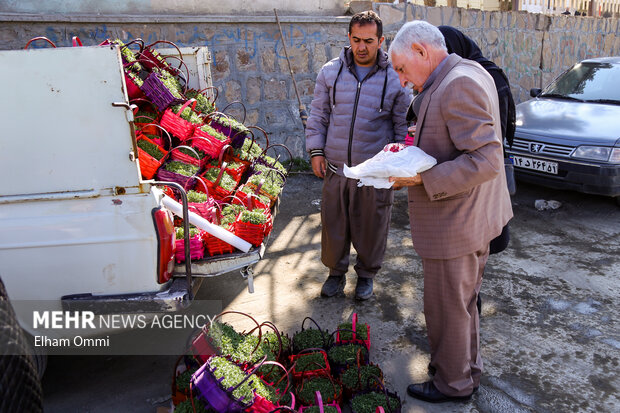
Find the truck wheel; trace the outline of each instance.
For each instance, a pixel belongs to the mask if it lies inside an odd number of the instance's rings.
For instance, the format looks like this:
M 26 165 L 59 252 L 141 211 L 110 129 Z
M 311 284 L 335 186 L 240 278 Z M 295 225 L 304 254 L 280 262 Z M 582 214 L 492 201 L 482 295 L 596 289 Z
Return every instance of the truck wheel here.
M 4 285 L 0 278 L 0 384 L 0 412 L 43 412 L 41 383 L 33 359 L 29 354 L 29 345 L 23 331 L 17 322 L 13 309 L 8 299 Z

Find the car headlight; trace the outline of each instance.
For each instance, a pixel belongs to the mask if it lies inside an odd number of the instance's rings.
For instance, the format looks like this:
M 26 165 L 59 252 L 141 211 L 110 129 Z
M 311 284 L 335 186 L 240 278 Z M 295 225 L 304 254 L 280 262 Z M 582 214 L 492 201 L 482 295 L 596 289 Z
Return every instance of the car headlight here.
M 608 161 L 613 148 L 608 147 L 590 146 L 578 146 L 571 156 L 574 158 L 602 161 Z
M 619 164 L 620 164 L 620 148 L 613 148 L 609 161 L 610 163 Z

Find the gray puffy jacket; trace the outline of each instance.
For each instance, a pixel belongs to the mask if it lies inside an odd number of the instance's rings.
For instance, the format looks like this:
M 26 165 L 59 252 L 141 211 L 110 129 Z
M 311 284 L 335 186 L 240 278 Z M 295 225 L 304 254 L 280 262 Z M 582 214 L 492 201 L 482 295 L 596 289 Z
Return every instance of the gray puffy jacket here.
M 333 59 L 323 66 L 317 77 L 310 115 L 307 122 L 306 135 L 306 149 L 311 156 L 324 155 L 329 163 L 337 168 L 337 173 L 342 175 L 342 165 L 354 166 L 374 156 L 389 142 L 404 141 L 407 132 L 406 113 L 412 98 L 412 91 L 401 87 L 398 76 L 389 63 L 387 53 L 380 49 L 376 64 L 363 80 L 358 81 L 355 71 L 352 53 L 349 47 L 345 47 L 338 58 Z

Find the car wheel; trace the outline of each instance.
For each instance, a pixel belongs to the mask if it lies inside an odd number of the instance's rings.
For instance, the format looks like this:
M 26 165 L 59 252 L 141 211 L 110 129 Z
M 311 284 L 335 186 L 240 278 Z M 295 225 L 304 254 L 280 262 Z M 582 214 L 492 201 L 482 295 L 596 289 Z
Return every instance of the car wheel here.
M 37 413 L 43 411 L 42 402 L 42 391 L 40 379 L 33 358 L 30 354 L 28 341 L 22 329 L 17 322 L 13 308 L 8 298 L 4 285 L 0 278 L 0 384 L 0 412 L 30 412 Z
M 615 198 L 614 196 L 616 203 L 616 205 L 620 206 L 620 196 L 616 196 Z

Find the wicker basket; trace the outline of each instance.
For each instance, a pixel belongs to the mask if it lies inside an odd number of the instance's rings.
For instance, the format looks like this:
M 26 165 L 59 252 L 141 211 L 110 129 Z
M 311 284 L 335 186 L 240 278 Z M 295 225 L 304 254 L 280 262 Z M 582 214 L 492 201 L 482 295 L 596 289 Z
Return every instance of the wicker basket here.
M 144 140 L 156 146 L 162 152 L 163 156 L 160 161 L 158 160 L 139 147 L 138 148 L 138 156 L 141 174 L 144 179 L 152 179 L 155 175 L 158 169 L 161 165 L 167 153 L 168 153 L 164 148 L 157 144 L 147 137 L 141 134 L 139 134 L 136 139 L 137 141 Z
M 170 90 L 166 87 L 159 77 L 158 73 L 152 72 L 147 77 L 140 89 L 157 107 L 159 111 L 163 111 L 173 104 L 182 103 L 184 99 L 180 99 L 174 96 Z

